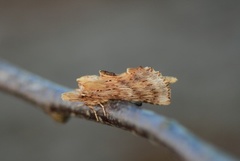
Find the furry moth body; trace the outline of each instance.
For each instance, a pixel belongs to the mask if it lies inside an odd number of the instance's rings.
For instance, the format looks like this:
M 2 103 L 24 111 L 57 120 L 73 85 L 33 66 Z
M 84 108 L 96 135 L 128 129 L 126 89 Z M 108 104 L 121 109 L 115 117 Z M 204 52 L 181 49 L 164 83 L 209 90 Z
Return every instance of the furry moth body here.
M 105 71 L 99 71 L 100 76 L 92 75 L 84 76 L 77 79 L 78 84 L 79 88 L 71 92 L 67 92 L 62 94 L 62 99 L 67 101 L 80 102 L 84 102 L 88 106 L 100 105 L 110 100 L 122 100 L 136 102 L 141 102 L 153 104 L 158 105 L 166 105 L 170 104 L 171 94 L 169 84 L 174 83 L 178 80 L 174 77 L 164 76 L 163 77 L 159 71 L 155 71 L 152 67 L 137 67 L 135 68 L 128 68 L 127 71 L 121 74 L 116 74 L 111 72 Z

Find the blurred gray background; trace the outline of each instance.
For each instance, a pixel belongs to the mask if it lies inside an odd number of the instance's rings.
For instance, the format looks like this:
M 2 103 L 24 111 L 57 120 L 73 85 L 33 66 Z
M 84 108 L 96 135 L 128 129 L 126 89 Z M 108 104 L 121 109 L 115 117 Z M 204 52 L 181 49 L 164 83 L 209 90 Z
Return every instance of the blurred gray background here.
M 12 0 L 8 1 L 0 0 L 0 57 L 23 68 L 60 84 L 73 88 L 77 87 L 75 79 L 80 76 L 88 74 L 97 74 L 100 69 L 112 71 L 118 73 L 124 72 L 127 67 L 150 66 L 166 75 L 176 76 L 179 80 L 176 84 L 172 85 L 172 105 L 160 107 L 144 104 L 144 108 L 149 109 L 178 121 L 198 136 L 221 149 L 240 158 L 240 105 L 239 101 L 240 91 L 239 81 L 240 77 L 240 1 L 235 0 L 170 1 L 116 1 L 78 0 L 60 1 Z M 0 92 L 0 99 L 0 160 L 9 161 L 39 161 L 46 160 L 71 161 L 88 160 L 143 161 L 148 160 L 155 161 L 160 160 L 171 161 L 178 160 L 171 151 L 162 146 L 156 146 L 141 138 L 119 129 L 79 119 L 72 119 L 65 125 L 56 123 L 36 107 L 10 95 Z

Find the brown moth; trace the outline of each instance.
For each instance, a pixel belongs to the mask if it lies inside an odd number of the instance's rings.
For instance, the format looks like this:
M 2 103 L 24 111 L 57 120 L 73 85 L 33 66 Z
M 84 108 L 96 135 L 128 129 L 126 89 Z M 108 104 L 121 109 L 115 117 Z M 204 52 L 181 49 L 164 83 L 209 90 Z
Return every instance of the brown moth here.
M 90 75 L 81 77 L 77 79 L 78 84 L 79 88 L 71 92 L 67 92 L 62 94 L 62 99 L 64 100 L 76 102 L 84 102 L 85 105 L 90 106 L 101 105 L 106 102 L 110 100 L 122 100 L 136 102 L 141 102 L 153 104 L 158 105 L 166 105 L 170 104 L 171 93 L 170 89 L 169 84 L 177 82 L 177 78 L 173 77 L 166 76 L 162 76 L 160 72 L 155 70 L 150 67 L 137 67 L 135 68 L 128 68 L 127 71 L 121 74 L 116 74 L 111 72 L 100 70 L 99 72 L 100 76 L 94 75 Z

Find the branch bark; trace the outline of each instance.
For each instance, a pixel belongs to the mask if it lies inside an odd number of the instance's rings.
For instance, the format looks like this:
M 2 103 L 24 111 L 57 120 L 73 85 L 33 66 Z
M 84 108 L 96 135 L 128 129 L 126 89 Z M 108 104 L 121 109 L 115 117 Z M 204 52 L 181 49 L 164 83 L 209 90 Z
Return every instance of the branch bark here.
M 183 160 L 190 161 L 235 161 L 238 160 L 218 150 L 212 146 L 201 140 L 192 134 L 185 128 L 173 119 L 170 119 L 150 111 L 140 108 L 134 104 L 124 101 L 110 101 L 106 104 L 104 104 L 107 115 L 105 116 L 100 106 L 93 107 L 97 114 L 100 123 L 120 128 L 134 133 L 158 144 L 164 144 L 180 156 Z M 95 112 L 81 102 L 77 103 L 66 102 L 62 101 L 60 96 L 64 92 L 71 91 L 71 89 L 58 85 L 10 64 L 5 61 L 0 59 L 0 89 L 12 94 L 16 95 L 26 100 L 26 101 L 34 103 L 55 120 L 61 122 L 66 122 L 71 117 L 77 117 L 89 120 L 96 121 Z

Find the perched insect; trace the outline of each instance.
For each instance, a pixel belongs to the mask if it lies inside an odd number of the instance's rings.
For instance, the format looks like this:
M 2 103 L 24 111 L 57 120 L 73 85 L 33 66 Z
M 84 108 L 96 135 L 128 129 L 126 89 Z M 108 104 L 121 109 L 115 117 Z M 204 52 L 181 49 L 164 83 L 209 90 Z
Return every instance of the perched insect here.
M 84 102 L 84 104 L 90 107 L 92 106 L 99 105 L 103 106 L 102 104 L 110 100 L 122 100 L 136 102 L 141 102 L 153 104 L 158 105 L 166 105 L 170 104 L 171 93 L 170 89 L 169 84 L 174 83 L 178 80 L 174 77 L 164 76 L 163 77 L 159 71 L 155 71 L 152 67 L 137 67 L 135 68 L 128 68 L 127 71 L 121 74 L 116 74 L 111 72 L 100 70 L 99 72 L 100 76 L 93 75 L 85 76 L 78 78 L 77 80 L 79 88 L 71 92 L 67 92 L 62 94 L 62 99 L 64 100 L 77 102 Z

